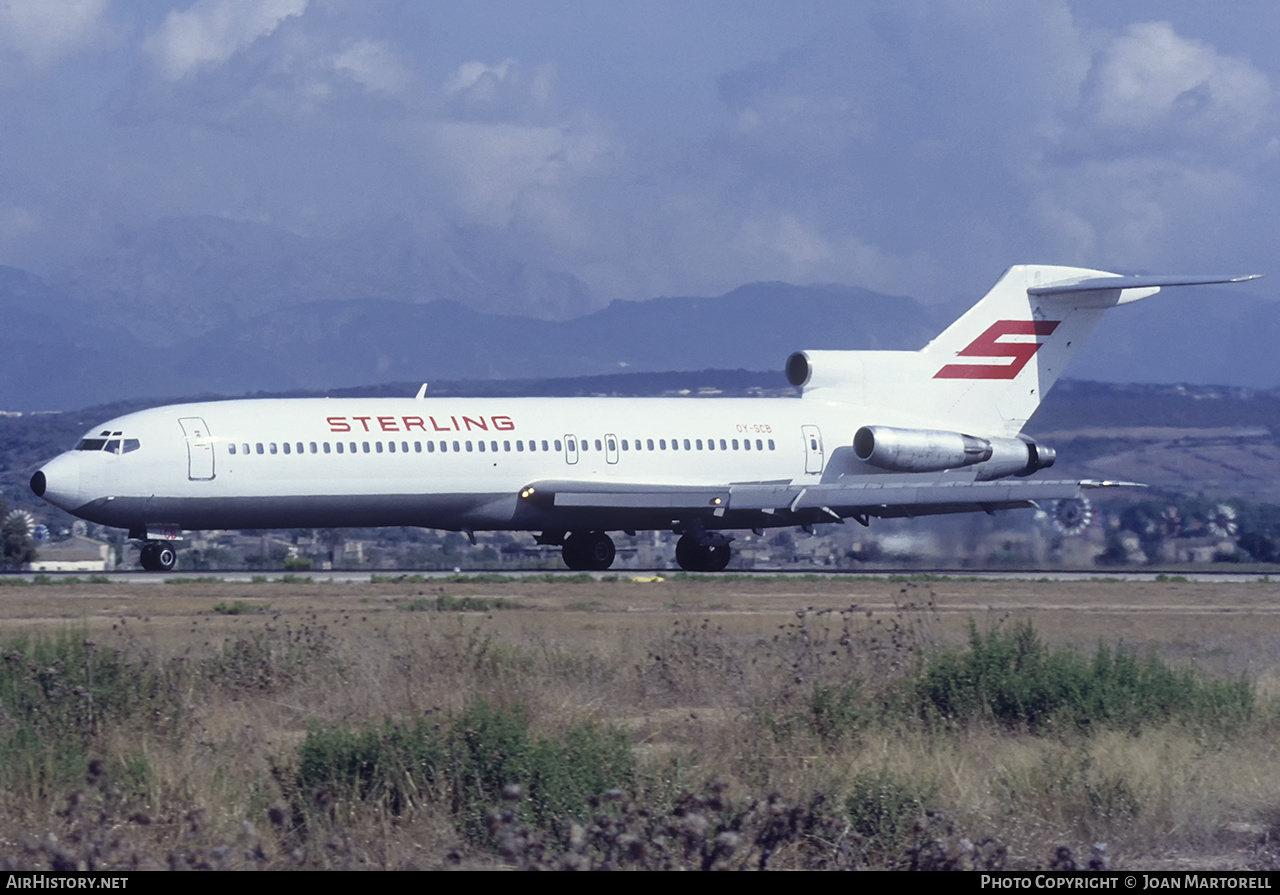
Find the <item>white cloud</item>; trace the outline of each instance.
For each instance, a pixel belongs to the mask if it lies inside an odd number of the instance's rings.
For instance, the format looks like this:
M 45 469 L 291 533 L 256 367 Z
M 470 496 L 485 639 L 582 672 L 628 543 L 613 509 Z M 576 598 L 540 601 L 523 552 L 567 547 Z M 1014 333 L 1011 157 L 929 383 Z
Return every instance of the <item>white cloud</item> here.
M 1134 131 L 1175 126 L 1194 136 L 1233 137 L 1255 132 L 1269 111 L 1271 95 L 1268 77 L 1245 60 L 1222 54 L 1203 42 L 1179 36 L 1169 22 L 1151 22 L 1132 25 L 1099 55 L 1091 80 L 1090 102 L 1094 121 L 1100 127 L 1124 131 Z
M 333 57 L 333 68 L 368 90 L 391 95 L 400 94 L 409 84 L 412 76 L 408 69 L 399 61 L 395 52 L 384 42 L 367 39 L 360 39 L 343 50 Z
M 108 0 L 5 0 L 0 5 L 0 42 L 38 64 L 45 64 L 93 39 L 101 23 Z
M 565 189 L 582 177 L 601 171 L 617 149 L 606 135 L 587 126 L 579 128 L 501 122 L 437 121 L 424 128 L 427 164 L 452 183 L 460 209 L 471 221 L 493 226 L 510 226 L 521 207 L 522 199 L 530 189 Z
M 562 113 L 558 102 L 559 82 L 556 66 L 549 64 L 528 67 L 513 58 L 497 64 L 472 61 L 461 64 L 444 84 L 443 95 L 454 117 L 488 120 L 550 121 Z
M 223 62 L 242 49 L 271 34 L 288 18 L 303 15 L 309 0 L 199 0 L 186 10 L 170 12 L 160 27 L 148 37 L 144 45 L 168 80 L 177 81 L 201 67 Z

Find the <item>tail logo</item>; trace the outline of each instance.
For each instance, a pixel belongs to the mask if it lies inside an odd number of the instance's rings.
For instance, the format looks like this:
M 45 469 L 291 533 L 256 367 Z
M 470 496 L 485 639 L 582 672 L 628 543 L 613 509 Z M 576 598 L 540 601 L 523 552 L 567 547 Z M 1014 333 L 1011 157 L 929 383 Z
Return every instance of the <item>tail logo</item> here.
M 1032 341 L 1002 342 L 998 340 L 1005 336 L 1047 336 L 1053 333 L 1061 321 L 1038 321 L 998 320 L 965 348 L 956 353 L 958 357 L 1012 359 L 1008 364 L 949 364 L 941 368 L 933 378 L 938 379 L 964 379 L 1013 380 L 1041 347 L 1041 343 Z

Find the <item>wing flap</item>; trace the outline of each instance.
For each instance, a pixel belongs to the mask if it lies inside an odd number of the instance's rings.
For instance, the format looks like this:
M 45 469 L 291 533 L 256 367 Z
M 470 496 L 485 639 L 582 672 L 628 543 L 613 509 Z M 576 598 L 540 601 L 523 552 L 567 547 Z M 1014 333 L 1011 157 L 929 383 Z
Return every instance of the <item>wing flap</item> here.
M 783 482 L 742 483 L 719 486 L 612 485 L 574 482 L 539 482 L 522 491 L 522 498 L 550 510 L 579 511 L 611 510 L 650 511 L 666 515 L 702 515 L 718 517 L 725 527 L 753 527 L 742 519 L 771 517 L 781 525 L 859 516 L 907 516 L 1036 506 L 1039 502 L 1077 498 L 1084 488 L 1119 487 L 1143 487 L 1136 483 L 1068 480 L 1031 481 L 1022 479 L 989 481 L 951 480 L 937 476 L 910 475 L 865 477 L 854 481 L 806 485 Z

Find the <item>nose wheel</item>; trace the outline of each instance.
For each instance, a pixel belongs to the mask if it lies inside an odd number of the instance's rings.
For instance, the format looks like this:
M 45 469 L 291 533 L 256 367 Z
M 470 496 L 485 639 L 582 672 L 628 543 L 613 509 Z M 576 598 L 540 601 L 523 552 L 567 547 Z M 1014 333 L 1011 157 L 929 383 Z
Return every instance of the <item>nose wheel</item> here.
M 167 572 L 172 570 L 176 564 L 177 554 L 173 547 L 164 542 L 148 541 L 141 546 L 140 562 L 144 570 L 151 571 Z

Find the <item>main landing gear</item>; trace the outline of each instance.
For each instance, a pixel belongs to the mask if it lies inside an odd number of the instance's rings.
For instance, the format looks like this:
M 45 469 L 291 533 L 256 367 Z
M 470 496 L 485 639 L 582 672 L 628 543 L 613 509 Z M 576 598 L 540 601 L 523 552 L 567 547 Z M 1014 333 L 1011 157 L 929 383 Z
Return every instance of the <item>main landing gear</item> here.
M 731 550 L 728 538 L 718 532 L 705 533 L 700 537 L 693 533 L 687 533 L 681 536 L 676 545 L 676 559 L 679 566 L 685 571 L 698 572 L 719 572 L 726 568 L 731 557 Z
M 169 543 L 161 541 L 145 541 L 141 546 L 140 562 L 144 570 L 166 572 L 170 571 L 175 567 L 177 556 L 176 551 Z
M 616 555 L 616 550 L 613 540 L 604 532 L 574 532 L 565 539 L 562 548 L 562 558 L 569 569 L 577 571 L 603 571 L 610 567 Z

